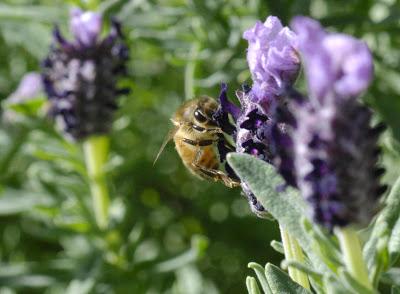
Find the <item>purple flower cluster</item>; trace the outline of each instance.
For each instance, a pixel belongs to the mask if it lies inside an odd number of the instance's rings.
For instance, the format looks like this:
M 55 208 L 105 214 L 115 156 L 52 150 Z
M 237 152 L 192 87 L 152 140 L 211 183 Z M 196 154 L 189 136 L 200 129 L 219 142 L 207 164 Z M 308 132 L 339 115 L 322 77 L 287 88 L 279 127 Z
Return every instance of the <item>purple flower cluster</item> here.
M 257 22 L 255 26 L 243 34 L 249 42 L 247 58 L 253 81 L 252 87 L 235 92 L 241 104 L 239 108 L 226 98 L 226 86 L 223 86 L 220 98 L 220 108 L 215 117 L 224 131 L 232 135 L 236 145 L 236 152 L 251 154 L 275 166 L 289 185 L 299 189 L 312 208 L 314 220 L 330 229 L 336 226 L 344 226 L 351 223 L 364 224 L 370 221 L 376 210 L 378 198 L 385 190 L 385 186 L 380 185 L 379 178 L 385 170 L 376 166 L 379 152 L 376 142 L 383 129 L 382 125 L 371 127 L 372 112 L 356 98 L 368 87 L 373 75 L 373 64 L 370 52 L 365 43 L 347 35 L 328 33 L 315 21 L 308 18 L 300 17 L 295 18 L 292 23 L 293 32 L 287 28 L 283 28 L 277 17 L 268 17 L 265 23 Z M 300 67 L 300 55 L 304 64 L 305 75 L 308 83 L 309 95 L 305 97 L 294 89 L 293 85 L 298 75 Z M 264 210 L 246 184 L 242 182 L 242 187 L 250 202 L 254 211 L 259 214 Z M 230 122 L 228 114 L 233 118 L 234 125 Z
M 371 127 L 371 111 L 356 98 L 368 87 L 373 75 L 373 64 L 372 57 L 366 44 L 361 41 L 346 35 L 325 32 L 318 22 L 304 17 L 296 17 L 291 24 L 299 39 L 299 50 L 303 58 L 309 89 L 309 98 L 291 106 L 297 124 L 292 133 L 295 169 L 298 186 L 304 197 L 311 203 L 315 220 L 330 229 L 336 226 L 344 226 L 351 223 L 368 224 L 376 211 L 379 197 L 387 187 L 380 185 L 379 178 L 385 170 L 377 167 L 379 151 L 377 140 L 383 129 L 382 125 Z
M 236 145 L 236 151 L 240 153 L 249 153 L 269 163 L 273 163 L 277 157 L 275 155 L 278 147 L 274 142 L 279 140 L 283 141 L 287 135 L 285 124 L 277 121 L 277 108 L 285 108 L 286 103 L 283 94 L 287 88 L 291 86 L 297 78 L 300 68 L 300 60 L 296 50 L 297 42 L 295 34 L 288 27 L 283 27 L 278 18 L 271 16 L 263 23 L 257 22 L 254 27 L 246 31 L 243 36 L 249 43 L 247 58 L 253 81 L 252 88 L 244 86 L 241 91 L 236 91 L 236 95 L 240 102 L 240 108 L 229 101 L 226 94 L 227 88 L 224 84 L 220 96 L 220 108 L 216 115 L 216 119 L 225 133 L 232 134 Z M 259 215 L 264 213 L 264 209 L 244 182 L 242 188 L 250 203 L 253 211 Z M 228 114 L 234 119 L 235 127 L 229 122 Z M 286 174 L 288 182 L 292 181 L 290 172 Z M 220 154 L 225 152 L 221 149 Z
M 54 33 L 55 42 L 42 66 L 42 77 L 45 90 L 51 102 L 51 108 L 50 112 L 66 133 L 75 139 L 82 139 L 93 134 L 102 134 L 108 132 L 112 121 L 112 116 L 117 106 L 116 97 L 127 92 L 127 89 L 118 89 L 116 84 L 119 77 L 126 74 L 125 64 L 128 58 L 128 48 L 124 45 L 119 23 L 113 21 L 110 33 L 101 40 L 102 19 L 101 15 L 93 12 L 83 12 L 78 9 L 71 10 L 70 29 L 75 40 L 67 41 L 56 26 Z

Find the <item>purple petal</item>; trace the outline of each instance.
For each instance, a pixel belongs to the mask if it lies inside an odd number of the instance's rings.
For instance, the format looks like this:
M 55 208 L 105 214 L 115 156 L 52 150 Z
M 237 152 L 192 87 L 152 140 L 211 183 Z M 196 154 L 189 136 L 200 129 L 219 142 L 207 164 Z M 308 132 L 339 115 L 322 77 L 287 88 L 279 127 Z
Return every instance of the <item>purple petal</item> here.
M 71 10 L 70 17 L 71 17 L 70 24 L 70 29 L 75 38 L 79 44 L 86 46 L 91 46 L 95 45 L 98 38 L 101 32 L 102 22 L 102 18 L 100 14 L 89 11 L 84 13 L 82 10 L 76 8 Z
M 298 35 L 298 45 L 304 61 L 309 90 L 311 99 L 316 99 L 322 101 L 329 96 L 347 98 L 357 96 L 368 87 L 373 75 L 373 63 L 371 54 L 365 43 L 350 36 L 344 34 L 328 33 L 322 28 L 318 22 L 306 17 L 296 17 L 291 24 L 294 30 Z
M 219 97 L 219 101 L 223 111 L 228 113 L 231 114 L 235 121 L 236 121 L 238 117 L 240 114 L 240 108 L 228 100 L 227 95 L 227 84 L 223 83 L 221 85 L 221 91 Z
M 35 98 L 40 95 L 43 89 L 42 86 L 41 74 L 34 72 L 25 74 L 16 90 L 6 99 L 12 103 L 21 103 L 30 99 Z
M 271 95 L 279 96 L 285 86 L 294 82 L 297 77 L 300 67 L 300 61 L 296 51 L 297 45 L 296 35 L 287 27 L 283 27 L 280 21 L 277 17 L 269 16 L 263 25 L 259 20 L 254 27 L 244 32 L 243 36 L 249 43 L 247 54 L 247 59 L 250 71 L 252 75 L 253 83 L 253 90 L 258 101 L 269 98 Z

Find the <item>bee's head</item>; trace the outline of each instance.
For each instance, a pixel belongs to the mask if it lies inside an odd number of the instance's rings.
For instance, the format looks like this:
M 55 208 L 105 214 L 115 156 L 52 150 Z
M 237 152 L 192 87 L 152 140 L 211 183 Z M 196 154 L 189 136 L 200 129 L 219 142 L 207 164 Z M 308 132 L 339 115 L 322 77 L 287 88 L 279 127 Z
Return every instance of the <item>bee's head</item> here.
M 198 126 L 202 128 L 214 128 L 218 125 L 213 118 L 213 114 L 214 114 L 218 106 L 217 102 L 212 98 L 208 96 L 200 96 L 200 97 L 190 100 L 183 104 L 174 115 L 173 121 L 179 123 L 183 122 Z

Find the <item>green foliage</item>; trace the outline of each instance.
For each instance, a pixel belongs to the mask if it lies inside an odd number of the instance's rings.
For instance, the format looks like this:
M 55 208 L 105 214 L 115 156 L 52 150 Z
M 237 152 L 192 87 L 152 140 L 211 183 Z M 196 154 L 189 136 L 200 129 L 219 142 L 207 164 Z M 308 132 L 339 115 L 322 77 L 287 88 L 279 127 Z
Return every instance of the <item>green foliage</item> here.
M 271 264 L 267 265 L 269 281 L 261 267 L 252 263 L 260 284 L 250 276 L 243 284 L 248 261 L 279 264 L 283 245 L 273 242 L 275 251 L 266 245 L 272 240 L 278 239 L 276 223 L 259 220 L 250 214 L 247 203 L 238 190 L 229 190 L 220 185 L 198 181 L 185 170 L 171 145 L 153 168 L 152 161 L 169 127 L 167 122 L 177 106 L 187 99 L 199 94 L 218 95 L 220 81 L 228 82 L 232 91 L 249 78 L 245 56 L 245 44 L 240 35 L 257 20 L 272 14 L 279 16 L 286 25 L 294 15 L 303 14 L 315 17 L 330 29 L 350 33 L 367 41 L 375 57 L 376 80 L 364 98 L 377 111 L 376 120 L 384 120 L 390 128 L 382 140 L 383 164 L 387 170 L 385 181 L 391 185 L 398 177 L 400 169 L 399 69 L 400 63 L 398 29 L 399 1 L 355 1 L 287 0 L 283 1 L 147 0 L 134 1 L 124 0 L 89 1 L 69 0 L 4 0 L 0 5 L 0 97 L 2 104 L 0 144 L 0 292 L 25 293 L 243 293 L 246 287 L 254 293 L 307 293 L 289 279 L 287 275 Z M 131 56 L 128 68 L 129 76 L 122 84 L 132 89 L 132 94 L 121 99 L 111 135 L 111 151 L 106 169 L 110 194 L 110 229 L 98 231 L 93 214 L 88 183 L 81 146 L 64 140 L 46 116 L 46 101 L 43 96 L 12 106 L 6 100 L 26 72 L 38 71 L 41 60 L 47 53 L 54 22 L 58 23 L 67 36 L 68 9 L 73 5 L 100 10 L 107 16 L 116 16 L 123 24 Z M 307 272 L 316 293 L 353 293 L 361 289 L 342 268 L 342 260 L 337 241 L 303 217 L 307 212 L 304 202 L 293 190 L 287 189 L 285 198 L 274 190 L 283 182 L 268 166 L 247 158 L 232 157 L 249 182 L 262 202 L 310 254 L 303 264 L 288 260 L 282 264 Z M 365 256 L 376 284 L 381 281 L 382 292 L 391 290 L 382 283 L 399 285 L 397 268 L 387 269 L 397 263 L 399 251 L 398 182 L 386 201 L 389 205 L 366 233 Z M 261 173 L 254 176 L 253 165 Z M 392 293 L 398 293 L 398 287 L 393 286 Z
M 307 274 L 311 280 L 313 287 L 319 293 L 373 293 L 377 293 L 367 288 L 353 277 L 344 267 L 344 261 L 336 239 L 329 232 L 325 232 L 318 226 L 304 218 L 303 225 L 299 222 L 307 213 L 304 202 L 295 190 L 288 188 L 280 191 L 284 181 L 275 171 L 273 166 L 250 155 L 231 153 L 228 156 L 228 161 L 241 179 L 247 183 L 258 199 L 277 221 L 293 236 L 298 240 L 308 258 L 304 263 L 292 260 L 285 260 L 283 264 L 286 268 L 291 266 Z M 372 271 L 371 279 L 376 286 L 380 282 L 398 285 L 398 273 L 397 268 L 392 268 L 381 277 L 382 272 L 387 271 L 394 262 L 393 258 L 397 258 L 398 242 L 397 230 L 394 230 L 398 216 L 399 210 L 397 204 L 399 198 L 398 191 L 398 183 L 397 181 L 386 199 L 387 203 L 374 224 L 365 247 L 365 256 Z M 296 291 L 307 291 L 303 289 L 287 289 L 282 286 L 291 284 L 287 281 L 280 284 L 269 281 L 275 276 L 285 277 L 298 287 L 302 287 L 295 283 L 285 274 L 271 265 L 266 264 L 270 270 L 265 277 L 261 275 L 260 265 L 251 262 L 249 266 L 255 271 L 264 293 L 298 293 Z M 384 238 L 383 233 L 391 235 L 390 241 Z M 280 250 L 279 246 L 273 245 Z

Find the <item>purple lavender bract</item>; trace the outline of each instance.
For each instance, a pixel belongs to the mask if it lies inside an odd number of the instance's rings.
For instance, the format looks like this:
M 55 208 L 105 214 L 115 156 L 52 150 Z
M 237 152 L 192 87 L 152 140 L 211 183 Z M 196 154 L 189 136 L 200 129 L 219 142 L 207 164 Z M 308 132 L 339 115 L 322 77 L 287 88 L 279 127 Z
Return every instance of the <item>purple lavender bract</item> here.
M 269 16 L 264 23 L 257 21 L 254 27 L 244 32 L 243 36 L 249 43 L 247 54 L 247 59 L 253 82 L 252 89 L 253 96 L 252 99 L 267 108 L 271 99 L 277 96 L 280 96 L 287 85 L 291 85 L 296 79 L 298 75 L 300 67 L 300 61 L 297 52 L 297 39 L 295 34 L 287 27 L 283 27 L 279 19 L 274 16 Z
M 297 44 L 296 35 L 289 29 L 283 26 L 278 18 L 271 16 L 263 23 L 258 21 L 254 27 L 246 31 L 243 36 L 249 43 L 247 58 L 253 81 L 252 87 L 246 87 L 241 91 L 236 91 L 236 95 L 241 104 L 240 108 L 231 103 L 226 96 L 227 86 L 223 85 L 220 97 L 220 109 L 217 113 L 216 119 L 219 123 L 223 131 L 233 135 L 236 145 L 236 152 L 243 153 L 248 153 L 272 164 L 276 163 L 282 174 L 289 183 L 295 186 L 293 175 L 293 161 L 289 154 L 284 158 L 276 156 L 279 144 L 287 143 L 291 146 L 291 140 L 287 137 L 285 124 L 279 121 L 282 110 L 285 114 L 286 102 L 282 94 L 296 81 L 300 68 L 300 60 L 296 50 Z M 245 182 L 241 185 L 251 205 L 253 211 L 260 215 L 264 214 L 264 209 L 251 192 Z M 235 121 L 235 128 L 230 124 L 228 118 L 228 112 Z
M 116 99 L 119 94 L 126 93 L 126 89 L 117 89 L 117 79 L 125 74 L 126 70 L 125 65 L 128 58 L 128 50 L 123 41 L 120 26 L 116 21 L 112 23 L 111 31 L 105 38 L 100 39 L 102 20 L 101 15 L 93 12 L 84 12 L 75 8 L 71 13 L 70 28 L 74 37 L 74 41 L 67 41 L 56 26 L 54 33 L 55 41 L 47 58 L 42 63 L 42 77 L 45 90 L 51 102 L 50 114 L 54 117 L 65 133 L 75 139 L 83 139 L 93 134 L 103 134 L 108 132 L 111 126 L 112 116 L 117 106 Z
M 346 35 L 326 33 L 316 21 L 298 16 L 291 24 L 299 37 L 299 46 L 303 59 L 309 87 L 310 99 L 292 103 L 291 109 L 296 121 L 292 136 L 294 145 L 295 167 L 298 186 L 304 196 L 311 204 L 315 220 L 331 230 L 335 226 L 345 226 L 351 223 L 362 224 L 369 223 L 376 211 L 379 197 L 385 190 L 385 186 L 380 186 L 379 177 L 384 171 L 376 166 L 379 152 L 377 140 L 383 129 L 382 124 L 374 128 L 370 127 L 372 112 L 355 98 L 369 85 L 373 74 L 372 57 L 366 45 L 358 40 Z
M 299 49 L 302 55 L 310 93 L 310 98 L 321 100 L 330 97 L 332 93 L 344 98 L 351 97 L 355 97 L 362 93 L 368 86 L 373 76 L 373 63 L 370 51 L 365 43 L 350 36 L 343 34 L 325 32 L 318 22 L 309 18 L 303 17 L 296 17 L 292 22 L 292 26 L 298 35 L 299 45 Z

